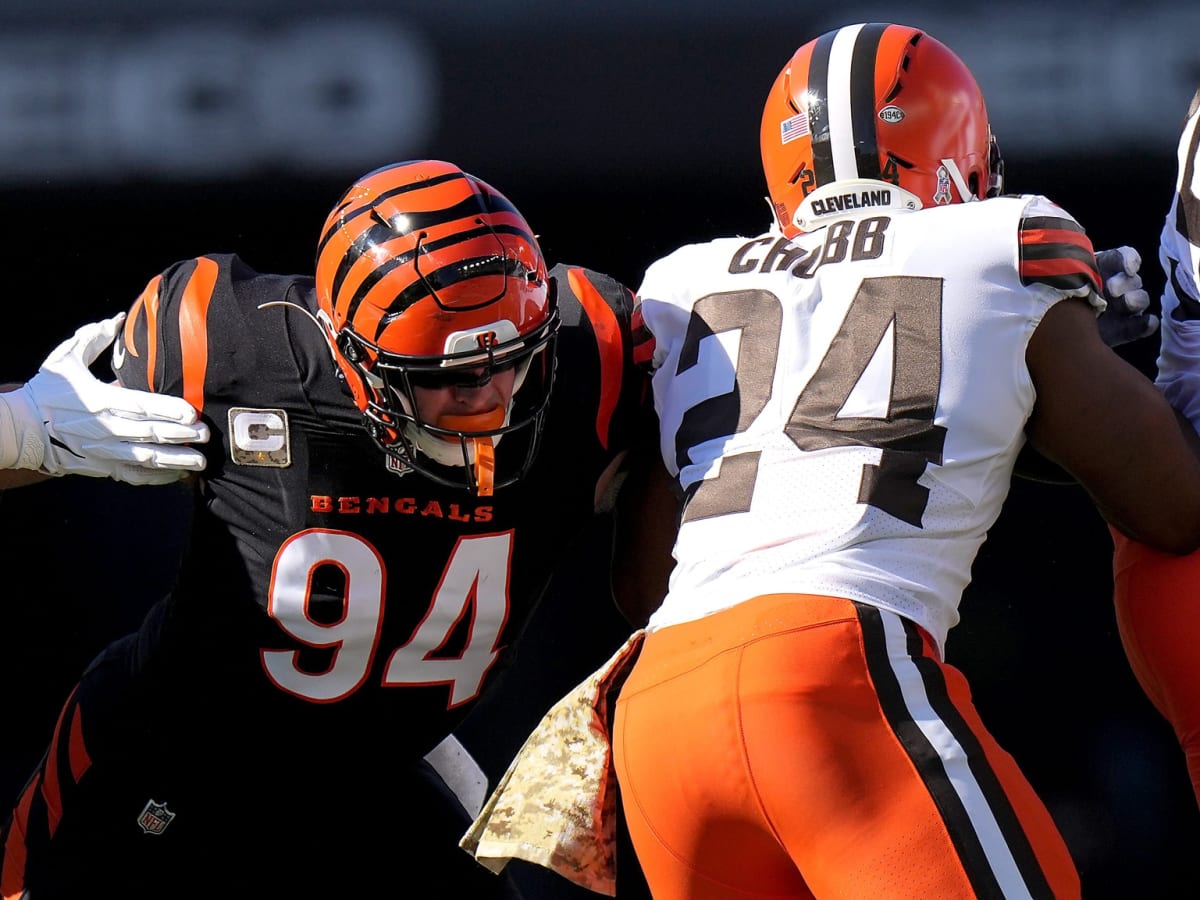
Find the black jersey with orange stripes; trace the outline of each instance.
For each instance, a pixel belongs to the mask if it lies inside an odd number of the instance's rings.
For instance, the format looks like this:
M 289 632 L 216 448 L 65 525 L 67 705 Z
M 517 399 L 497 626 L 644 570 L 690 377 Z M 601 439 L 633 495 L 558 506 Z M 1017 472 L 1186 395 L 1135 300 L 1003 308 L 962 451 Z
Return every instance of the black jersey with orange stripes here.
M 174 590 L 153 609 L 141 629 L 136 670 L 163 692 L 189 700 L 179 708 L 238 721 L 243 738 L 273 744 L 289 736 L 347 746 L 383 739 L 398 753 L 423 753 L 454 728 L 505 663 L 506 652 L 526 621 L 561 557 L 595 512 L 597 481 L 630 441 L 647 395 L 634 363 L 630 327 L 632 293 L 610 277 L 562 264 L 553 269 L 562 320 L 557 347 L 557 375 L 538 457 L 526 478 L 485 498 L 437 484 L 413 471 L 395 472 L 369 436 L 314 317 L 318 309 L 311 277 L 259 274 L 234 255 L 211 255 L 177 263 L 152 280 L 132 308 L 113 355 L 121 384 L 184 397 L 197 407 L 212 431 L 187 553 Z M 524 448 L 498 444 L 496 465 Z

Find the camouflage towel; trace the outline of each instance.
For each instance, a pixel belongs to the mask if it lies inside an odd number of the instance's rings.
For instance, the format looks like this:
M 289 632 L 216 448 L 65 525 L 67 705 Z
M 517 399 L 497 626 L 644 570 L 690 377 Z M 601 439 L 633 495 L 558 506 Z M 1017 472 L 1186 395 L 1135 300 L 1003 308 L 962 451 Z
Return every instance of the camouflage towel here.
M 511 858 L 522 859 L 549 869 L 583 887 L 612 897 L 616 893 L 616 783 L 609 741 L 611 714 L 616 695 L 640 649 L 644 631 L 638 629 L 605 664 L 550 708 L 526 741 L 459 845 L 491 871 L 499 873 Z

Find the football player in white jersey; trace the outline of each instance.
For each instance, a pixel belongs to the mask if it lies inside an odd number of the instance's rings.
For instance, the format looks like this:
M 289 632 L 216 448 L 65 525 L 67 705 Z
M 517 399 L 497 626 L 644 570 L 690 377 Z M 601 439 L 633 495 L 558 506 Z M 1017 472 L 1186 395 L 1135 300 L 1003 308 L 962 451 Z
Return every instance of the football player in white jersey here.
M 639 292 L 641 317 L 653 340 L 654 391 L 663 459 L 684 501 L 669 591 L 649 622 L 641 652 L 618 696 L 612 745 L 629 831 L 655 898 L 960 897 L 1078 897 L 1080 877 L 1053 819 L 1013 760 L 981 723 L 963 675 L 942 656 L 976 553 L 1001 510 L 1019 451 L 1028 442 L 1084 485 L 1110 524 L 1168 553 L 1186 553 L 1200 545 L 1200 463 L 1168 404 L 1147 377 L 1106 347 L 1096 323 L 1105 289 L 1091 242 L 1075 218 L 1044 196 L 1001 196 L 1002 168 L 979 87 L 964 62 L 919 28 L 878 23 L 839 28 L 801 46 L 779 75 L 766 101 L 759 137 L 775 224 L 767 233 L 686 246 L 649 266 Z
M 1177 556 L 1131 540 L 1114 529 L 1114 598 L 1119 632 L 1132 668 L 1147 695 L 1172 726 L 1183 749 L 1195 795 L 1200 802 L 1200 672 L 1195 651 L 1200 628 L 1200 553 Z M 1162 325 L 1156 382 L 1171 404 L 1195 426 L 1200 426 L 1200 89 L 1193 98 L 1178 147 L 1178 168 L 1175 193 L 1162 229 L 1159 256 L 1166 278 L 1161 304 Z

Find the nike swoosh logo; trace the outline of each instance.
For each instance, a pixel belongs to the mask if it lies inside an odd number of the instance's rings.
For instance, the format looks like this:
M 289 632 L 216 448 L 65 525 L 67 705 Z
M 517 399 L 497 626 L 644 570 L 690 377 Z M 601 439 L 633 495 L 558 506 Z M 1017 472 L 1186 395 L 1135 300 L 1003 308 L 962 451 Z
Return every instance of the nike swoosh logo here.
M 114 371 L 118 370 L 123 366 L 126 356 L 123 341 L 118 338 L 113 348 L 111 365 Z
M 83 455 L 77 452 L 53 435 L 49 435 L 49 440 L 52 446 L 56 447 L 68 453 L 77 458 L 84 459 Z M 49 425 L 48 421 L 46 424 Z

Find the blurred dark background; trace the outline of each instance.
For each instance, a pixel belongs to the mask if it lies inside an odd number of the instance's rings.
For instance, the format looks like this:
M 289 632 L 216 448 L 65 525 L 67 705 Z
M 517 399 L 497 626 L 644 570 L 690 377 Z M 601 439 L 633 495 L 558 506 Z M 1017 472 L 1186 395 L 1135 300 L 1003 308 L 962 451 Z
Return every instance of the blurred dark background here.
M 487 3 L 177 2 L 167 7 L 138 0 L 9 0 L 0 11 L 0 198 L 8 236 L 0 248 L 9 318 L 0 332 L 0 380 L 22 380 L 76 325 L 125 309 L 150 277 L 177 259 L 213 251 L 236 251 L 260 271 L 311 271 L 317 230 L 340 191 L 361 173 L 388 162 L 417 157 L 449 158 L 507 193 L 540 233 L 547 258 L 605 270 L 635 288 L 647 263 L 681 244 L 723 234 L 758 234 L 769 222 L 756 149 L 761 102 L 774 76 L 798 45 L 835 25 L 880 19 L 922 26 L 956 50 L 980 79 L 1007 168 L 1009 192 L 1046 194 L 1075 214 L 1099 249 L 1128 242 L 1141 250 L 1152 296 L 1162 287 L 1155 248 L 1173 187 L 1177 133 L 1200 74 L 1200 9 L 1148 0 L 1135 13 L 1122 2 L 1056 9 L 1046 4 L 841 3 L 835 14 L 796 4 L 610 0 L 590 5 L 496 0 Z M 1140 692 L 1124 660 L 1112 615 L 1108 532 L 1079 489 L 1018 481 L 977 562 L 948 657 L 969 675 L 982 717 L 1042 793 L 1075 853 L 1087 898 L 1200 896 L 1200 818 L 1174 737 Z M 183 537 L 179 491 L 69 479 L 6 494 L 0 507 L 0 540 L 6 564 L 0 599 L 0 792 L 7 803 L 43 749 L 61 700 L 100 645 L 135 625 L 144 607 L 168 583 Z M 594 587 L 605 532 L 595 541 L 572 559 L 540 612 L 508 693 L 473 720 L 467 736 L 495 778 L 548 704 L 612 652 L 624 627 Z M 1151 375 L 1156 349 L 1153 339 L 1120 351 Z

